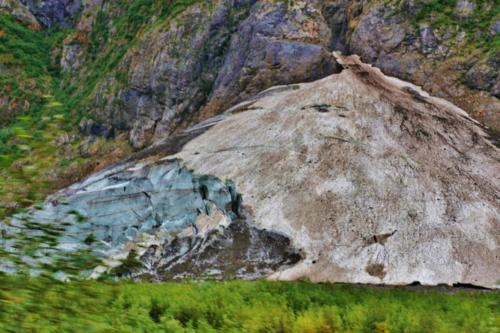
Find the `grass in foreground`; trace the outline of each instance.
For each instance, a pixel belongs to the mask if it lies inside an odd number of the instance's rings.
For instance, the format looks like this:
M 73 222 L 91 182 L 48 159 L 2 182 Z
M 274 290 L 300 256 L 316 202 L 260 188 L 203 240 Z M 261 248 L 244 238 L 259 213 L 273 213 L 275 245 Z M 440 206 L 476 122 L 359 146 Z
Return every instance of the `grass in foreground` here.
M 196 282 L 156 284 L 123 282 L 114 284 L 94 281 L 63 283 L 50 280 L 2 276 L 0 280 L 0 332 L 170 332 L 246 332 L 283 332 L 306 333 L 352 332 L 499 332 L 500 322 L 500 294 L 496 292 L 461 292 L 453 294 L 434 291 L 415 291 L 342 285 L 319 285 L 303 282 L 294 283 L 256 282 Z

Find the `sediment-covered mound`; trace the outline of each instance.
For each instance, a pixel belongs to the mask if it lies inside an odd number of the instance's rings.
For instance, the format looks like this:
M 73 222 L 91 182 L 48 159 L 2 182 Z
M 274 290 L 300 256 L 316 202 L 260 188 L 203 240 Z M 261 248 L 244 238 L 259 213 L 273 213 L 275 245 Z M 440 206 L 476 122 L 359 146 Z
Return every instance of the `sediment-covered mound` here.
M 441 99 L 431 97 L 416 86 L 385 76 L 377 69 L 359 62 L 356 57 L 338 57 L 345 68 L 343 72 L 312 83 L 274 88 L 233 109 L 234 113 L 189 143 L 176 156 L 197 172 L 232 179 L 243 197 L 244 205 L 252 210 L 255 224 L 259 227 L 277 231 L 291 238 L 295 246 L 306 253 L 306 259 L 292 268 L 275 274 L 273 278 L 286 279 L 309 278 L 314 281 L 336 281 L 370 283 L 403 284 L 418 281 L 425 284 L 464 283 L 494 287 L 500 278 L 500 153 L 486 138 L 481 128 L 460 109 Z
M 500 277 L 500 151 L 489 142 L 480 126 L 463 111 L 442 99 L 431 97 L 416 86 L 384 75 L 377 69 L 360 62 L 357 57 L 336 56 L 344 68 L 342 72 L 314 82 L 272 88 L 232 108 L 222 115 L 200 124 L 51 197 L 40 212 L 31 212 L 30 218 L 60 219 L 69 214 L 77 215 L 87 227 L 96 226 L 95 244 L 106 245 L 116 258 L 125 258 L 133 250 L 145 266 L 134 271 L 133 276 L 152 275 L 157 278 L 206 275 L 256 277 L 265 275 L 284 280 L 307 278 L 313 281 L 395 284 L 407 284 L 417 281 L 423 284 L 470 284 L 496 288 Z M 84 243 L 88 235 L 82 234 L 79 241 Z

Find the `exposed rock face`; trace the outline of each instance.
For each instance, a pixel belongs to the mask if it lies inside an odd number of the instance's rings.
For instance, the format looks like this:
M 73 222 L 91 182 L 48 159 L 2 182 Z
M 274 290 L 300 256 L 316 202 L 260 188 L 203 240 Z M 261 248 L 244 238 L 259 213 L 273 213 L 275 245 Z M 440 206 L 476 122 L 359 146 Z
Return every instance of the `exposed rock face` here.
M 409 0 L 401 2 L 369 2 L 358 0 L 299 1 L 287 2 L 264 0 L 217 0 L 210 6 L 203 2 L 196 3 L 172 20 L 155 26 L 137 37 L 137 42 L 122 59 L 116 73 L 110 73 L 97 86 L 93 94 L 93 112 L 95 117 L 108 126 L 128 131 L 131 144 L 138 150 L 169 136 L 174 131 L 221 112 L 235 103 L 273 85 L 312 81 L 339 71 L 329 52 L 333 50 L 340 50 L 346 54 L 358 54 L 365 62 L 374 64 L 388 74 L 420 85 L 433 94 L 450 100 L 470 113 L 495 131 L 500 133 L 499 68 L 496 52 L 464 53 L 474 33 L 455 27 L 437 28 L 429 22 L 411 21 L 428 3 L 423 0 Z M 106 6 L 99 1 L 89 1 L 77 27 L 83 31 L 92 31 L 93 20 L 100 7 L 106 13 Z M 487 1 L 478 6 L 468 1 L 459 1 L 453 11 L 456 18 L 490 8 L 494 2 Z M 494 22 L 487 33 L 493 38 L 497 34 Z M 126 76 L 125 82 L 117 82 L 116 75 Z M 67 70 L 73 70 L 75 66 L 66 65 Z
M 137 47 L 130 50 L 124 58 L 120 70 L 128 73 L 127 86 L 115 95 L 109 96 L 109 79 L 96 89 L 96 105 L 103 106 L 98 109 L 97 116 L 119 128 L 130 129 L 130 142 L 136 148 L 142 148 L 167 136 L 182 124 L 191 123 L 196 119 L 219 113 L 239 101 L 273 85 L 315 80 L 337 71 L 335 62 L 327 48 L 331 39 L 331 32 L 314 2 L 297 1 L 293 7 L 271 1 L 260 1 L 257 5 L 255 0 L 236 1 L 226 0 L 216 2 L 212 8 L 203 3 L 195 4 L 166 25 L 161 25 L 146 33 L 140 40 Z
M 156 278 L 208 275 L 254 277 L 274 271 L 271 278 L 287 280 L 306 278 L 316 281 L 367 283 L 406 284 L 417 281 L 423 284 L 462 283 L 498 288 L 500 265 L 500 151 L 485 138 L 483 130 L 464 111 L 441 99 L 432 97 L 414 85 L 383 75 L 379 70 L 359 62 L 357 57 L 339 57 L 338 61 L 345 68 L 341 73 L 313 82 L 272 88 L 232 108 L 225 114 L 198 125 L 176 139 L 172 138 L 80 183 L 60 192 L 59 206 L 47 201 L 42 211 L 32 213 L 31 217 L 40 220 L 60 219 L 76 210 L 97 230 L 95 237 L 107 244 L 107 254 L 117 251 L 110 264 L 134 250 L 148 269 L 133 272 L 134 276 L 152 275 Z M 235 220 L 242 202 L 235 188 L 241 195 L 248 225 Z M 172 237 L 165 236 L 164 230 L 177 230 Z M 87 234 L 79 232 L 80 242 Z
M 64 25 L 66 26 L 70 24 L 76 14 L 81 10 L 82 4 L 82 0 L 20 0 L 23 4 L 27 6 L 43 25 L 49 27 L 58 24 Z
M 349 53 L 360 55 L 363 61 L 377 66 L 385 73 L 420 85 L 426 90 L 435 95 L 449 100 L 464 109 L 491 128 L 496 132 L 500 132 L 500 102 L 498 98 L 498 87 L 500 83 L 498 54 L 492 51 L 487 58 L 480 58 L 476 55 L 462 52 L 468 45 L 467 33 L 456 28 L 448 28 L 437 31 L 428 24 L 420 24 L 417 28 L 408 22 L 407 12 L 414 17 L 425 5 L 426 1 L 421 0 L 403 1 L 402 6 L 386 3 L 365 4 L 362 13 L 350 18 L 351 26 L 348 47 Z M 469 15 L 476 9 L 476 5 L 468 1 L 457 1 L 456 16 Z M 482 4 L 486 9 L 493 4 L 486 2 Z
M 472 14 L 477 7 L 477 5 L 473 2 L 466 0 L 458 0 L 456 6 L 456 12 L 458 16 L 462 19 L 469 19 Z
M 197 111 L 206 101 L 222 63 L 234 27 L 230 25 L 232 19 L 237 24 L 245 14 L 249 1 L 220 1 L 215 10 L 207 15 L 208 9 L 202 4 L 193 6 L 166 27 L 159 27 L 142 38 L 140 48 L 131 51 L 125 56 L 124 63 L 132 64 L 128 70 L 128 87 L 119 93 L 119 103 L 112 102 L 106 110 L 112 114 L 113 122 L 121 127 L 131 127 L 130 142 L 137 149 L 153 143 L 153 138 L 164 137 L 170 133 L 175 126 L 186 118 L 195 116 Z M 98 95 L 98 98 L 108 99 L 107 95 Z
M 104 0 L 84 0 L 83 3 L 81 14 L 78 21 L 77 26 L 77 30 L 82 31 L 91 31 L 93 25 L 98 12 L 102 7 Z
M 472 66 L 465 76 L 465 83 L 472 88 L 482 90 L 491 91 L 491 94 L 497 97 L 500 97 L 500 79 L 498 78 L 499 74 L 500 64 L 500 54 L 496 54 L 488 60 L 483 62 L 479 62 Z
M 77 44 L 69 44 L 63 46 L 63 50 L 61 58 L 60 65 L 63 71 L 73 72 L 80 68 L 81 65 L 82 49 L 81 45 Z
M 17 0 L 0 0 L 0 13 L 6 13 L 10 15 L 19 21 L 30 26 L 30 27 L 36 30 L 41 28 L 40 24 L 37 20 L 25 6 Z
M 205 109 L 217 113 L 232 105 L 236 102 L 249 97 L 262 90 L 278 84 L 293 83 L 315 80 L 338 71 L 334 60 L 328 50 L 331 39 L 331 32 L 321 13 L 312 2 L 297 1 L 290 7 L 283 3 L 279 4 L 265 2 L 255 7 L 251 14 L 239 27 L 232 39 L 230 47 L 222 68 L 215 83 L 215 87 L 212 98 Z

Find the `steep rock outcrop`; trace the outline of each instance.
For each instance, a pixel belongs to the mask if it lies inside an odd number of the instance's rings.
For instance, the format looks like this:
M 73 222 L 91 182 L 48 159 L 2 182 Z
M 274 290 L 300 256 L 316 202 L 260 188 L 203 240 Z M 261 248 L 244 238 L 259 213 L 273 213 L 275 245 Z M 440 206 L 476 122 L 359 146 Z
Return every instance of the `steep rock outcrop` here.
M 44 26 L 49 27 L 59 24 L 65 26 L 69 26 L 77 13 L 79 13 L 82 7 L 82 0 L 20 0 L 23 4 L 27 6 L 30 10 Z
M 233 37 L 222 68 L 218 75 L 213 93 L 209 102 L 204 111 L 209 113 L 218 113 L 239 101 L 274 85 L 295 83 L 315 80 L 338 71 L 336 64 L 328 49 L 331 39 L 331 32 L 315 2 L 304 2 L 298 1 L 290 5 L 264 2 L 253 10 L 248 18 L 241 24 Z
M 362 12 L 356 12 L 349 17 L 348 53 L 360 55 L 363 61 L 376 65 L 385 73 L 416 84 L 433 94 L 451 101 L 465 110 L 496 132 L 500 132 L 500 102 L 498 98 L 498 88 L 500 84 L 500 70 L 497 51 L 486 51 L 480 52 L 471 47 L 471 40 L 480 39 L 490 39 L 490 46 L 498 37 L 496 31 L 467 31 L 458 25 L 443 26 L 441 27 L 431 24 L 433 17 L 428 17 L 426 21 L 416 24 L 415 18 L 425 7 L 428 2 L 420 0 L 397 3 L 365 3 Z M 474 20 L 463 16 L 479 10 L 477 5 L 468 1 L 458 1 L 454 16 L 459 20 Z M 489 12 L 497 10 L 493 1 L 481 2 L 481 10 Z
M 100 78 L 85 107 L 90 109 L 93 117 L 106 126 L 129 132 L 129 140 L 134 148 L 140 149 L 157 142 L 180 128 L 185 128 L 203 119 L 221 112 L 232 105 L 270 86 L 315 80 L 338 71 L 338 67 L 330 56 L 330 51 L 339 50 L 346 54 L 358 54 L 365 62 L 375 64 L 386 73 L 422 86 L 434 95 L 445 98 L 466 110 L 493 130 L 500 133 L 500 103 L 498 99 L 499 79 L 498 52 L 485 49 L 485 41 L 498 39 L 495 22 L 488 16 L 491 26 L 487 31 L 470 29 L 483 17 L 482 13 L 496 10 L 493 1 L 477 2 L 462 1 L 450 10 L 455 13 L 447 19 L 458 24 L 435 25 L 436 13 L 430 11 L 427 19 L 422 18 L 429 10 L 430 2 L 422 0 L 394 1 L 331 0 L 325 1 L 218 0 L 209 3 L 196 1 L 178 14 L 159 19 L 155 16 L 147 19 L 124 56 L 118 59 L 119 66 Z M 112 39 L 117 38 L 114 24 L 126 9 L 98 0 L 86 1 L 77 28 L 79 32 L 64 42 L 62 68 L 72 73 L 71 80 L 96 75 L 87 71 L 90 59 L 111 56 L 105 53 L 96 55 L 88 51 L 88 45 L 70 42 L 80 36 Z M 93 36 L 94 31 L 110 31 L 99 37 Z M 106 45 L 106 40 L 101 40 L 99 45 Z
M 130 142 L 136 148 L 141 148 L 160 138 L 169 135 L 176 126 L 186 118 L 195 117 L 198 110 L 207 100 L 218 72 L 222 65 L 225 53 L 235 25 L 244 18 L 250 1 L 237 2 L 233 1 L 220 1 L 216 8 L 207 15 L 208 8 L 202 4 L 192 6 L 174 20 L 146 34 L 140 41 L 140 46 L 131 50 L 124 58 L 123 63 L 128 65 L 128 86 L 119 92 L 117 96 L 111 97 L 111 102 L 106 109 L 114 123 L 118 121 L 121 127 L 131 127 Z M 105 95 L 97 95 L 98 98 L 110 98 Z
M 145 33 L 138 42 L 124 57 L 118 70 L 127 73 L 127 85 L 115 93 L 109 88 L 117 84 L 113 74 L 95 89 L 96 117 L 118 128 L 130 130 L 130 141 L 135 148 L 142 148 L 167 136 L 180 126 L 188 125 L 202 118 L 219 113 L 239 101 L 273 85 L 315 80 L 337 71 L 335 62 L 328 50 L 331 37 L 330 30 L 314 2 L 296 1 L 293 6 L 271 1 L 242 1 L 226 0 L 215 2 L 212 6 L 202 3 L 195 4 L 173 19 Z

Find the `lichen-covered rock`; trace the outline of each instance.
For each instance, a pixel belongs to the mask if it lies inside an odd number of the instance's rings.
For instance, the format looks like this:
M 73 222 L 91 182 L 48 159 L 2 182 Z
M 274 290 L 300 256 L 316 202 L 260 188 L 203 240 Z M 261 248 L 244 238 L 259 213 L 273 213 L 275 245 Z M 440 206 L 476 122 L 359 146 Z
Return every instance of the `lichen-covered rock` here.
M 433 53 L 438 45 L 439 42 L 433 32 L 433 29 L 427 24 L 423 24 L 419 26 L 420 33 L 420 37 L 422 41 L 422 46 L 421 51 L 422 53 L 427 55 Z
M 91 31 L 96 18 L 98 12 L 102 7 L 104 0 L 85 0 L 83 3 L 83 7 L 81 11 L 81 14 L 76 27 L 78 31 Z
M 77 43 L 70 44 L 64 45 L 60 62 L 60 65 L 63 71 L 73 72 L 79 69 L 81 65 L 81 58 L 83 54 L 81 45 Z
M 397 49 L 406 38 L 407 32 L 403 25 L 404 18 L 384 6 L 376 6 L 365 14 L 361 16 L 360 21 L 356 28 L 352 33 L 349 47 L 351 52 L 362 55 L 367 62 L 374 63 L 379 59 L 397 50 Z M 429 35 L 424 33 L 423 35 Z
M 478 62 L 471 67 L 465 76 L 465 80 L 466 84 L 472 88 L 476 89 L 481 90 L 491 91 L 492 95 L 500 98 L 500 54 L 494 54 L 491 58 L 486 61 Z
M 423 9 L 426 4 L 430 2 L 430 0 L 403 0 L 402 4 L 402 8 L 408 13 L 410 17 L 413 17 L 417 15 Z
M 473 14 L 474 10 L 476 10 L 477 6 L 475 3 L 468 0 L 458 0 L 456 4 L 456 14 L 462 19 L 468 19 Z
M 498 21 L 493 22 L 490 27 L 489 29 L 490 35 L 495 36 L 498 34 L 500 34 L 500 20 L 496 20 Z

